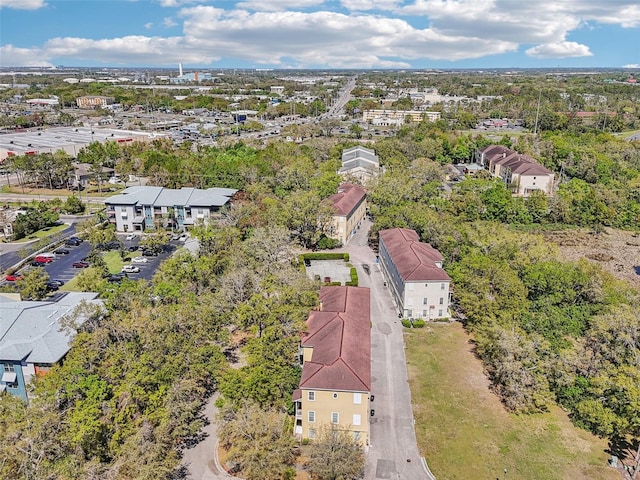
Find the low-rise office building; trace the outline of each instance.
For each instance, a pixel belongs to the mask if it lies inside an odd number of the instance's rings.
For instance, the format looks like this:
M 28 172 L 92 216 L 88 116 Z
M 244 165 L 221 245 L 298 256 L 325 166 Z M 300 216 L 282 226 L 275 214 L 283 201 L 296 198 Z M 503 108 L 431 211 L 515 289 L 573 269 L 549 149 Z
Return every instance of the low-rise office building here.
M 338 173 L 343 176 L 353 177 L 364 183 L 373 177 L 378 176 L 380 168 L 379 159 L 374 150 L 359 145 L 350 148 L 344 149 L 342 153 L 342 166 Z
M 354 438 L 363 445 L 369 445 L 369 425 L 371 370 L 370 311 L 370 289 L 359 287 L 334 286 L 321 288 L 319 310 L 311 312 L 307 321 L 307 329 L 301 341 L 301 354 L 302 372 L 299 387 L 293 394 L 296 422 L 293 432 L 300 438 L 313 439 L 323 426 L 351 432 Z
M 217 188 L 201 189 L 184 187 L 180 189 L 171 189 L 154 186 L 133 186 L 125 189 L 119 194 L 104 200 L 107 207 L 107 216 L 110 222 L 116 225 L 116 230 L 120 232 L 142 231 L 159 227 L 170 227 L 182 231 L 189 227 L 199 223 L 208 224 L 217 214 L 222 207 L 228 204 L 237 190 L 226 188 Z
M 383 274 L 389 287 L 400 314 L 403 318 L 431 320 L 439 318 L 449 318 L 450 292 L 450 278 L 443 268 L 443 258 L 439 251 L 427 243 L 420 242 L 418 234 L 413 230 L 401 228 L 383 230 L 379 231 L 379 260 Z

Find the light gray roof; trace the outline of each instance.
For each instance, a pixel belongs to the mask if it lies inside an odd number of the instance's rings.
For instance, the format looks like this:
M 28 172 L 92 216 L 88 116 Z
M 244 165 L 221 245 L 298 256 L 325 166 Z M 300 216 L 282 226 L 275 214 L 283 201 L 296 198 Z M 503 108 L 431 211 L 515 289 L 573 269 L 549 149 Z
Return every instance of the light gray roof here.
M 184 187 L 180 189 L 170 189 L 162 187 L 144 186 L 133 186 L 125 189 L 118 195 L 109 198 L 104 202 L 109 205 L 150 205 L 160 207 L 184 206 L 188 207 L 195 206 L 224 206 L 229 200 L 237 191 L 235 189 L 223 188 L 195 189 L 197 188 Z
M 342 155 L 342 163 L 350 161 L 357 158 L 361 158 L 373 163 L 379 164 L 378 156 L 376 155 L 374 150 L 366 148 L 362 146 L 358 145 L 347 149 L 344 149 Z
M 0 361 L 24 361 L 30 363 L 41 363 L 52 364 L 57 362 L 68 352 L 74 333 L 71 329 L 61 329 L 61 321 L 66 315 L 71 314 L 74 310 L 83 300 L 91 304 L 102 305 L 101 301 L 97 299 L 98 293 L 70 292 L 56 301 L 17 301 L 4 297 L 0 297 Z M 80 324 L 84 322 L 85 318 L 80 317 L 75 320 Z

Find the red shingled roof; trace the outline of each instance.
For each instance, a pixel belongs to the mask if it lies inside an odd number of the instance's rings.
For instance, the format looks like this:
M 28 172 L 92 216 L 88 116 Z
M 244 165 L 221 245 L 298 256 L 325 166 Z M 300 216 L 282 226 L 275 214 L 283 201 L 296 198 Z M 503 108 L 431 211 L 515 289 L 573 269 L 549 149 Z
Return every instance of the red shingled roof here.
M 443 258 L 439 251 L 427 243 L 420 242 L 419 237 L 415 231 L 403 228 L 383 230 L 379 232 L 380 238 L 398 271 L 404 281 L 435 281 L 439 280 L 450 281 L 448 274 L 441 268 L 437 266 L 435 262 L 442 262 Z
M 331 195 L 328 199 L 332 205 L 336 214 L 347 216 L 356 208 L 366 195 L 366 190 L 359 186 L 351 183 L 343 183 L 338 188 L 338 193 Z
M 368 392 L 370 387 L 370 292 L 368 288 L 334 286 L 336 287 L 322 287 L 320 293 L 321 310 L 311 312 L 307 322 L 307 330 L 301 341 L 302 347 L 313 347 L 312 360 L 304 363 L 299 388 Z

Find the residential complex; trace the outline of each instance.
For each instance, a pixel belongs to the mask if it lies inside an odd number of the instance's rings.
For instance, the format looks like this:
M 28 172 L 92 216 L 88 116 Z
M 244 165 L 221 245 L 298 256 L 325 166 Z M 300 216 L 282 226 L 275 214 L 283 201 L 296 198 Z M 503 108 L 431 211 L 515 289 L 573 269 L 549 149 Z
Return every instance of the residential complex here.
M 491 145 L 476 151 L 476 162 L 488 169 L 492 176 L 502 179 L 515 196 L 528 197 L 533 191 L 540 191 L 547 195 L 553 195 L 554 181 L 555 177 L 554 173 L 538 163 L 532 158 L 500 145 Z
M 342 167 L 338 170 L 339 175 L 353 177 L 363 183 L 373 177 L 376 177 L 379 173 L 380 168 L 378 156 L 376 155 L 374 150 L 359 145 L 350 148 L 344 149 L 342 153 Z
M 370 292 L 368 288 L 339 286 L 321 287 L 319 298 L 320 302 L 319 310 L 311 312 L 307 321 L 307 329 L 301 340 L 301 352 L 302 372 L 299 388 L 294 392 L 293 399 L 295 403 L 295 434 L 300 438 L 314 439 L 321 426 L 332 426 L 338 429 L 352 432 L 354 438 L 363 445 L 369 445 L 369 429 L 371 365 L 370 314 Z
M 102 108 L 115 103 L 115 97 L 99 96 L 81 96 L 76 98 L 76 103 L 79 108 Z
M 379 231 L 379 260 L 383 274 L 389 287 L 400 314 L 403 318 L 432 320 L 440 318 L 449 318 L 450 292 L 450 278 L 442 267 L 443 258 L 440 252 L 427 243 L 420 242 L 418 234 L 413 230 L 401 228 L 383 230 Z
M 338 188 L 338 192 L 327 199 L 331 204 L 335 213 L 327 236 L 339 240 L 344 246 L 351 237 L 355 234 L 366 214 L 366 191 L 360 186 L 350 183 L 343 183 Z
M 117 195 L 110 197 L 105 201 L 109 221 L 116 226 L 116 230 L 120 232 L 152 230 L 159 226 L 168 227 L 183 231 L 188 227 L 201 223 L 208 224 L 221 208 L 228 203 L 237 190 L 226 188 L 215 188 L 201 189 L 184 187 L 180 189 L 172 189 L 154 186 L 133 186 L 127 188 Z
M 73 292 L 63 296 L 56 301 L 23 301 L 7 296 L 0 295 L 0 363 L 2 367 L 0 386 L 0 392 L 5 391 L 26 401 L 28 397 L 27 386 L 33 377 L 44 374 L 64 357 L 70 349 L 70 345 L 75 333 L 70 326 L 63 327 L 65 318 L 73 319 L 74 325 L 82 325 L 86 320 L 86 316 L 73 314 L 76 308 L 84 302 L 94 305 L 101 305 L 101 301 L 97 299 L 98 294 Z

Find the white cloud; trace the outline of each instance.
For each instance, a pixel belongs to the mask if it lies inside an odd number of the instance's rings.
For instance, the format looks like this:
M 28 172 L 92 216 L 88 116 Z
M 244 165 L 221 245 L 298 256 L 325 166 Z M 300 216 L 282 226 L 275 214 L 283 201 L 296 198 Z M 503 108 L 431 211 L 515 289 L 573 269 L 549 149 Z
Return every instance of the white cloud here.
M 627 65 L 623 65 L 622 68 L 627 69 L 640 69 L 640 64 L 625 64 Z
M 526 50 L 526 54 L 532 57 L 543 58 L 559 58 L 580 57 L 591 56 L 593 55 L 587 46 L 574 42 L 558 42 L 560 43 L 546 44 L 542 44 Z
M 170 17 L 165 17 L 163 20 L 163 26 L 167 28 L 171 28 L 177 26 L 178 24 Z
M 48 55 L 45 55 L 41 50 L 37 49 L 18 48 L 11 45 L 6 45 L 4 46 L 0 46 L 0 58 L 2 58 L 2 64 L 6 66 L 37 67 L 43 66 L 48 67 L 53 66 L 48 59 Z
M 153 23 L 151 22 L 149 22 L 144 24 L 144 28 L 148 30 L 152 28 L 153 27 Z
M 208 0 L 159 0 L 159 4 L 163 7 L 181 7 L 205 2 Z
M 324 0 L 247 0 L 236 3 L 236 8 L 245 9 L 255 11 L 266 11 L 270 12 L 275 11 L 283 11 L 301 9 L 320 6 L 324 3 Z
M 341 5 L 348 10 L 362 12 L 374 10 L 387 11 L 391 11 L 397 9 L 399 4 L 399 0 L 341 0 Z
M 0 8 L 7 8 L 27 10 L 34 10 L 42 8 L 48 5 L 42 0 L 0 0 Z

